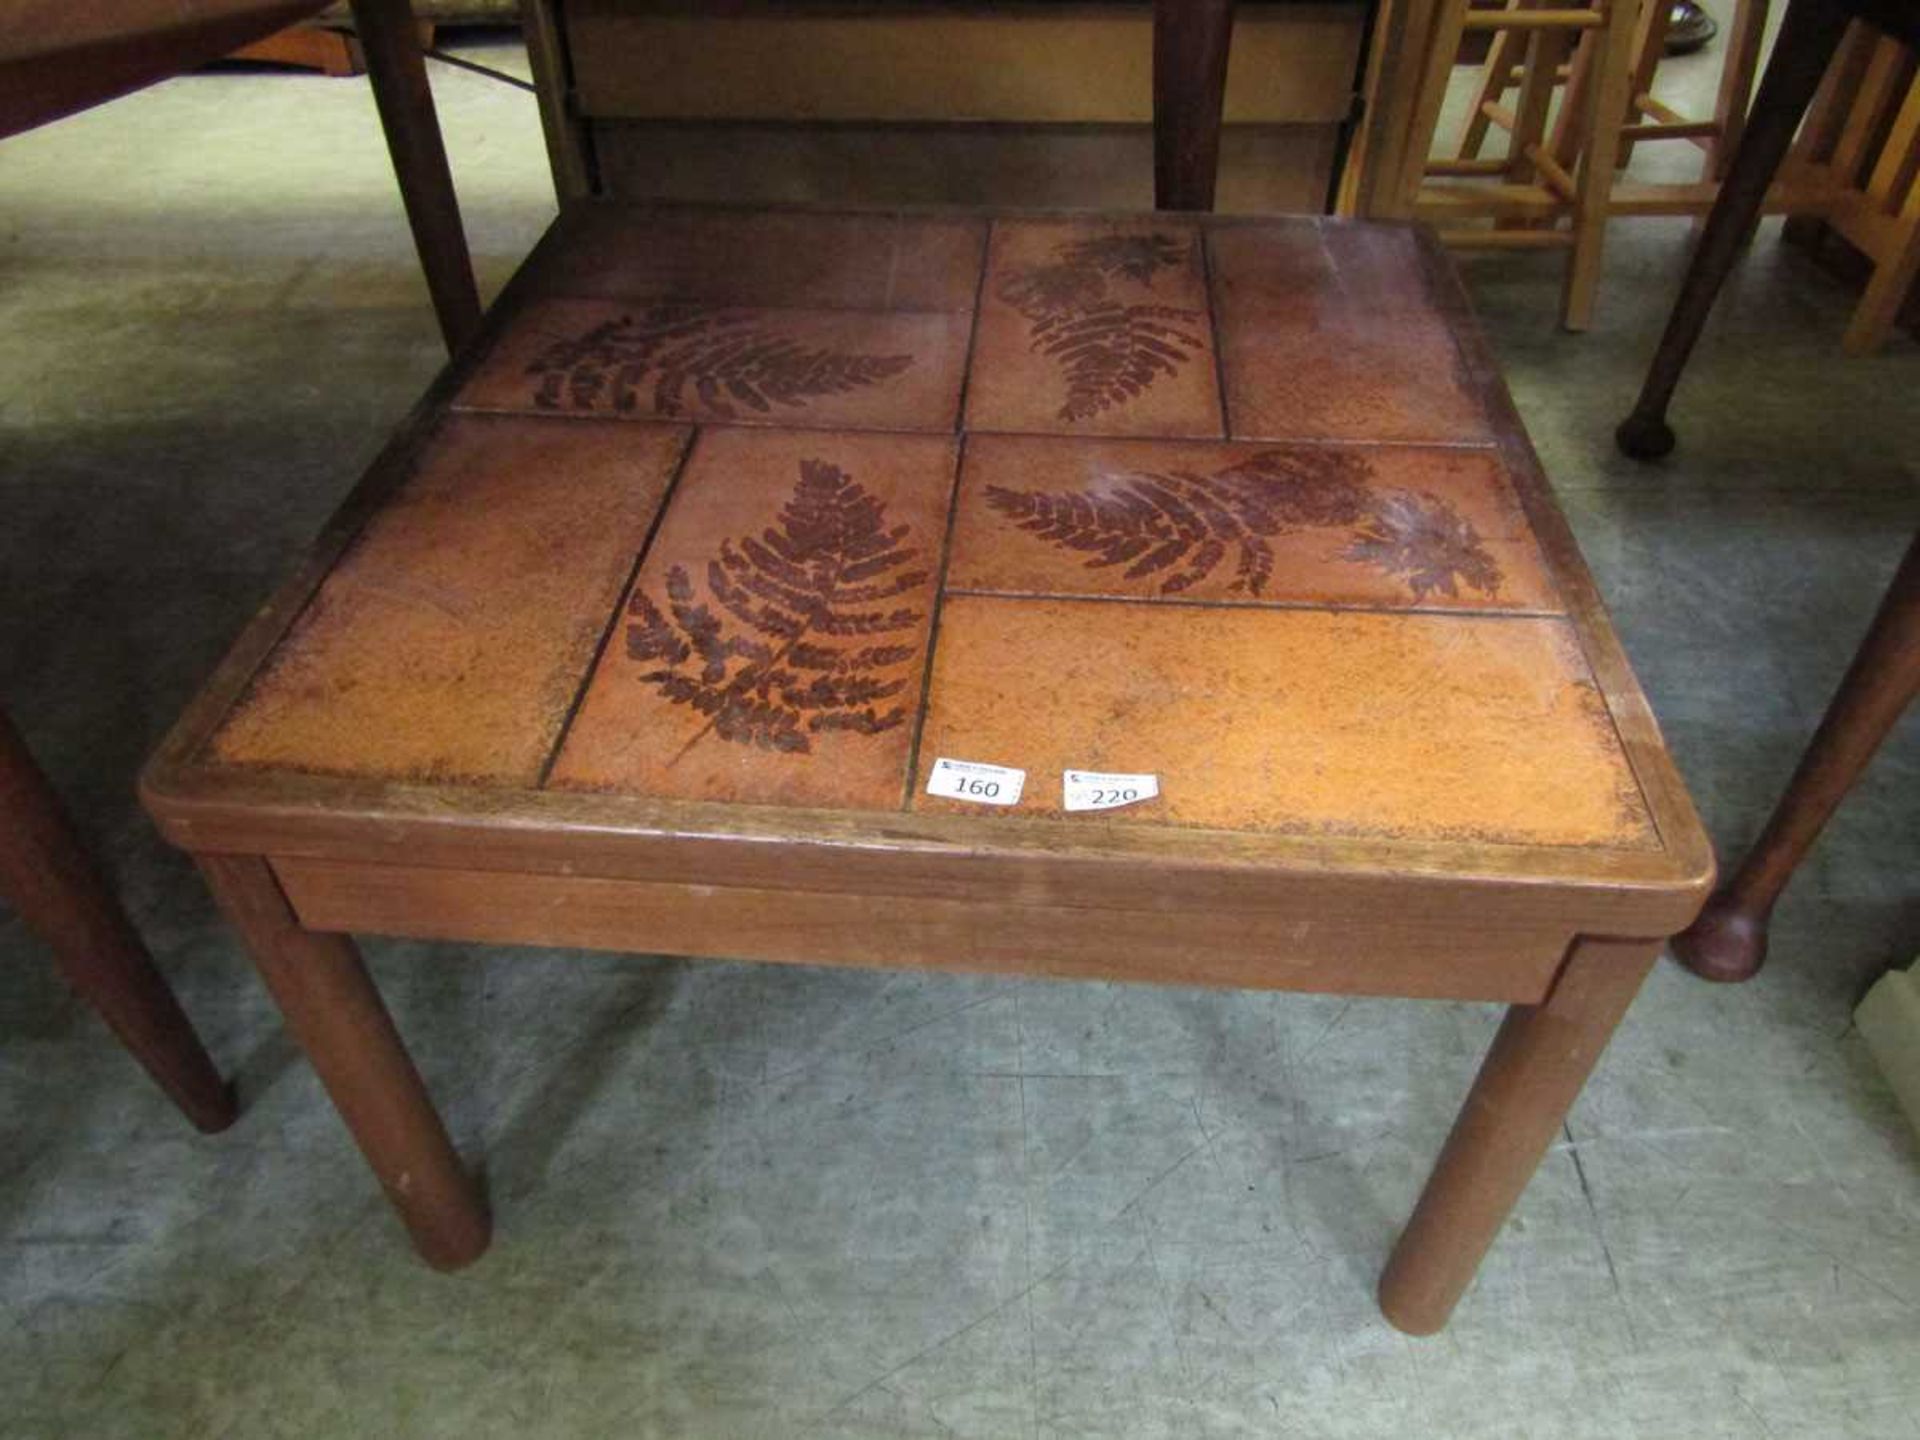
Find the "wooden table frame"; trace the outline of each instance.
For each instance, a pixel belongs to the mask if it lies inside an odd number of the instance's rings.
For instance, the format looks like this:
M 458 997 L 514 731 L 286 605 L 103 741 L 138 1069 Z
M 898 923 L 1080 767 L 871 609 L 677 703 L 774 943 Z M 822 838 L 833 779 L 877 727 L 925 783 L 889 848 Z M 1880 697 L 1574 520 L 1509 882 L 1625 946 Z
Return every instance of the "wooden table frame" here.
M 1525 847 L 1107 827 L 1071 830 L 1043 819 L 822 811 L 503 789 L 464 791 L 218 767 L 204 760 L 205 743 L 362 524 L 403 479 L 443 407 L 520 305 L 525 279 L 579 211 L 566 213 L 489 317 L 486 334 L 442 375 L 296 574 L 260 613 L 146 770 L 142 794 L 170 840 L 193 852 L 424 1258 L 449 1270 L 477 1259 L 490 1239 L 486 1203 L 461 1163 L 349 937 L 351 932 L 794 961 L 1499 1001 L 1512 1007 L 1382 1283 L 1381 1304 L 1394 1324 L 1417 1334 L 1441 1328 L 1667 937 L 1693 919 L 1713 877 L 1708 844 L 1452 273 L 1429 235 L 1419 246 L 1428 283 L 1462 339 L 1467 382 L 1487 407 L 1520 500 L 1540 542 L 1662 842 L 1658 850 L 1582 852 Z

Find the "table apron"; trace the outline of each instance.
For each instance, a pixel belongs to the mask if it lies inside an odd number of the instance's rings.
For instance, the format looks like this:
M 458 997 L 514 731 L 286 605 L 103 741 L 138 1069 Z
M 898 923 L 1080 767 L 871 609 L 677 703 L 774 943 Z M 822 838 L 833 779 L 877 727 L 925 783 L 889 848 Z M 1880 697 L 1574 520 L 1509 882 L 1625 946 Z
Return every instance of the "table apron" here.
M 309 930 L 867 968 L 944 970 L 1258 989 L 1535 1003 L 1547 994 L 1574 938 L 1562 925 L 1499 925 L 1463 904 L 1458 922 L 1411 925 L 1388 906 L 1372 917 L 1328 916 L 1309 904 L 1255 913 L 1077 907 L 973 899 L 760 888 L 279 857 L 270 862 L 300 922 Z

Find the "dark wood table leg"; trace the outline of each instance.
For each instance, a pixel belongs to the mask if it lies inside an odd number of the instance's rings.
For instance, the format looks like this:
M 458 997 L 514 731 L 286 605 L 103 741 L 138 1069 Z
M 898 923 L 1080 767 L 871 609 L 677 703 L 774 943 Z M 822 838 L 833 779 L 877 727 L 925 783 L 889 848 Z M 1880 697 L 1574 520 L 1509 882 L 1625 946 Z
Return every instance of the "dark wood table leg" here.
M 1771 913 L 1776 901 L 1826 823 L 1920 688 L 1920 536 L 1915 536 L 1869 630 L 1764 831 L 1731 880 L 1714 895 L 1695 924 L 1673 941 L 1673 953 L 1689 970 L 1712 981 L 1735 982 L 1751 978 L 1765 961 Z
M 458 352 L 477 332 L 482 314 L 455 192 L 420 49 L 410 0 L 352 0 L 352 11 L 399 186 L 441 330 L 450 352 Z
M 1767 192 L 1845 30 L 1851 13 L 1844 0 L 1792 0 L 1730 169 L 1708 217 L 1635 408 L 1616 430 L 1618 448 L 1633 459 L 1652 460 L 1670 453 L 1676 441 L 1666 417 L 1671 398 L 1718 293 L 1759 216 Z
M 1234 0 L 1156 0 L 1154 20 L 1153 86 L 1156 208 L 1167 210 L 1211 211 L 1214 202 Z
M 267 862 L 257 857 L 197 856 L 220 907 L 242 935 L 263 978 L 425 1261 L 439 1270 L 456 1270 L 481 1256 L 490 1241 L 490 1218 L 477 1184 L 465 1169 L 353 943 L 344 936 L 311 932 L 301 928 Z
M 1512 1006 L 1487 1055 L 1413 1213 L 1394 1250 L 1380 1282 L 1380 1305 L 1387 1319 L 1402 1331 L 1423 1336 L 1441 1330 L 1549 1146 L 1560 1136 L 1567 1113 L 1659 953 L 1658 942 L 1585 939 L 1577 942 L 1547 998 L 1537 1005 Z
M 133 926 L 82 845 L 54 791 L 4 714 L 0 714 L 0 891 L 29 928 L 46 941 L 65 980 L 100 1013 L 127 1048 L 198 1129 L 212 1134 L 229 1126 L 238 1114 L 232 1090 L 219 1074 Z

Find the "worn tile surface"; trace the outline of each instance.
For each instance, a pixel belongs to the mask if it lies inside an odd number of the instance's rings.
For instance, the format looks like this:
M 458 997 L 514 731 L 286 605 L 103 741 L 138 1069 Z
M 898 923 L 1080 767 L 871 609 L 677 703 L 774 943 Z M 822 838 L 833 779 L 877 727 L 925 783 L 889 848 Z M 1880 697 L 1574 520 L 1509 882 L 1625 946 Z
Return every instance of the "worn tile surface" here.
M 212 742 L 212 755 L 231 764 L 415 780 L 537 781 L 684 448 L 688 431 L 454 415 L 428 443 L 415 472 L 354 543 Z
M 1177 824 L 1318 834 L 1636 848 L 1658 844 L 1636 785 L 1567 624 L 1549 619 L 1354 613 L 1238 607 L 948 596 L 943 613 L 921 753 L 921 782 L 937 756 L 1025 768 L 1031 780 L 1017 813 L 1060 815 L 1059 776 L 1066 768 L 1160 776 L 1160 799 L 1084 818 L 1094 823 Z M 916 810 L 977 808 L 917 792 Z
M 554 785 L 686 798 L 873 808 L 898 806 L 920 693 L 956 451 L 951 438 L 707 430 L 700 437 L 553 769 Z
M 973 217 L 684 209 L 668 208 L 611 214 L 578 227 L 566 252 L 535 273 L 537 288 L 546 293 L 623 300 L 672 299 L 724 305 L 917 311 L 969 311 L 975 300 L 987 225 Z M 645 244 L 635 245 L 636 230 L 645 234 Z
M 1225 227 L 1210 233 L 1207 243 L 1219 327 L 1229 433 L 1235 437 L 1468 442 L 1490 439 L 1490 424 L 1463 377 L 1458 348 L 1434 309 L 1417 262 L 1415 236 L 1410 229 L 1349 230 L 1335 235 L 1310 221 L 1287 226 Z
M 972 429 L 1098 434 L 1220 435 L 1222 426 L 1202 249 L 1194 226 L 1177 220 L 1147 217 L 1123 220 L 996 221 L 990 245 L 968 392 L 965 423 Z
M 950 590 L 1121 597 L 1177 596 L 1194 600 L 1557 611 L 1558 597 L 1497 455 L 1475 450 L 1070 441 L 989 435 L 970 437 L 962 472 L 947 583 Z
M 138 814 L 134 770 L 443 359 L 364 86 L 280 74 L 190 76 L 4 143 L 0 247 L 0 694 L 97 847 L 245 1108 L 228 1134 L 195 1136 L 55 976 L 38 941 L 0 910 L 0 1433 L 10 1440 L 632 1437 L 1289 1440 L 1551 1436 L 1558 1440 L 1912 1440 L 1920 1386 L 1911 1355 L 1920 1287 L 1920 1149 L 1848 1020 L 1863 984 L 1914 951 L 1920 714 L 1900 726 L 1780 903 L 1769 967 L 1746 987 L 1710 987 L 1661 964 L 1443 1337 L 1411 1341 L 1379 1319 L 1372 1285 L 1499 1017 L 1479 1006 L 678 962 L 545 951 L 368 942 L 368 960 L 463 1149 L 485 1162 L 500 1238 L 484 1262 L 451 1279 L 416 1265 L 317 1083 L 191 871 Z M 1795 758 L 1920 515 L 1920 347 L 1905 337 L 1871 362 L 1837 354 L 1852 295 L 1761 228 L 1701 343 L 1675 413 L 1682 448 L 1650 470 L 1610 450 L 1687 258 L 1685 221 L 1615 224 L 1594 330 L 1558 334 L 1559 255 L 1472 257 L 1466 271 L 1517 398 L 1723 856 L 1748 843 Z M 485 287 L 505 277 L 549 218 L 552 191 L 532 97 L 438 66 L 431 73 Z M 729 174 L 736 138 L 703 130 L 697 183 L 842 199 L 847 175 L 820 163 Z M 1692 114 L 1710 109 L 1720 50 L 1664 62 L 1661 93 Z M 1699 155 L 1687 144 L 1637 147 L 1635 177 L 1691 180 Z M 956 171 L 952 199 L 995 201 L 991 175 Z M 1054 141 L 1037 132 L 1023 183 L 1044 184 Z

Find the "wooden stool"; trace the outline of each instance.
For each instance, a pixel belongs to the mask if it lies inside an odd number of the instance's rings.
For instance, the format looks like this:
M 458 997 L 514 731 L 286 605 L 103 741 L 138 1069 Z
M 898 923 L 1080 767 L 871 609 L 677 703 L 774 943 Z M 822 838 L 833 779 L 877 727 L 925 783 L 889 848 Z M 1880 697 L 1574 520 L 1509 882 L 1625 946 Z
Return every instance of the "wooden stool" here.
M 1439 226 L 1443 240 L 1454 247 L 1563 248 L 1569 255 L 1560 318 L 1569 331 L 1589 328 L 1601 271 L 1601 256 L 1621 138 L 1631 100 L 1633 43 L 1638 10 L 1632 0 L 1598 0 L 1588 5 L 1509 0 L 1509 9 L 1471 10 L 1469 0 L 1440 0 L 1429 31 L 1404 153 L 1398 214 L 1410 214 Z M 1520 96 L 1511 112 L 1485 100 L 1476 113 L 1495 116 L 1510 131 L 1508 155 L 1497 159 L 1430 160 L 1429 154 L 1463 34 L 1477 30 L 1496 31 L 1490 72 L 1503 81 L 1516 64 L 1514 46 L 1524 45 Z M 1577 44 L 1559 129 L 1550 143 L 1547 130 L 1550 101 L 1564 62 Z
M 482 1253 L 490 1222 L 349 939 L 350 932 L 757 959 L 1511 1002 L 1512 1008 L 1381 1285 L 1386 1315 L 1415 1333 L 1442 1326 L 1665 940 L 1695 917 L 1713 871 L 1705 839 L 1448 264 L 1412 227 L 1160 217 L 1013 218 L 620 207 L 589 202 L 567 211 L 491 315 L 484 339 L 438 382 L 306 564 L 249 629 L 148 770 L 144 797 L 170 838 L 195 854 L 425 1258 L 451 1268 Z
M 1786 228 L 1787 236 L 1816 244 L 1831 232 L 1868 260 L 1872 271 L 1841 343 L 1846 354 L 1870 354 L 1886 342 L 1920 275 L 1920 68 L 1912 47 L 1857 21 L 1843 38 L 1783 167 L 1783 185 L 1795 198 L 1785 203 L 1796 212 Z

